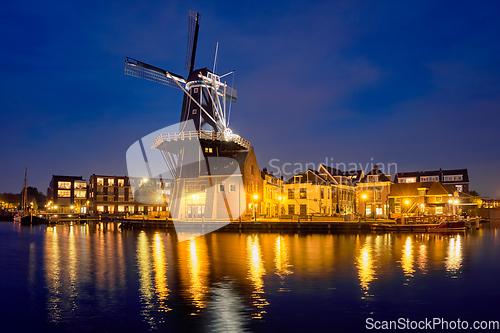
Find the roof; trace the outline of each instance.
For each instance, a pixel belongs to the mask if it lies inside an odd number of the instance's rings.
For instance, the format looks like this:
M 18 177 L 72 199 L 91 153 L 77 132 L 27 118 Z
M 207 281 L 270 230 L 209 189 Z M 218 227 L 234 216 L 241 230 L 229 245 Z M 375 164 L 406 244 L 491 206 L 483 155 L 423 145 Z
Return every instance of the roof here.
M 379 177 L 378 181 L 381 182 L 391 182 L 391 179 L 384 174 L 376 165 L 373 169 L 364 176 L 360 181 L 362 183 L 366 183 L 369 175 L 378 175 Z
M 398 182 L 398 178 L 402 178 L 413 177 L 417 178 L 417 181 L 419 181 L 421 176 L 440 176 L 440 180 L 442 180 L 442 176 L 447 175 L 462 175 L 463 177 L 462 182 L 469 182 L 468 173 L 467 169 L 460 169 L 444 170 L 440 169 L 435 171 L 422 171 L 408 172 L 404 172 L 396 173 L 394 181 L 395 183 Z
M 389 196 L 392 197 L 400 196 L 403 197 L 418 196 L 419 194 L 418 190 L 424 188 L 428 189 L 425 195 L 444 195 L 453 194 L 454 190 L 453 186 L 444 185 L 439 182 L 416 182 L 414 183 L 394 183 L 391 187 Z
M 292 177 L 287 181 L 286 180 L 285 184 L 304 183 L 311 183 L 316 184 L 327 183 L 326 179 L 321 176 L 318 171 L 317 171 L 309 169 L 308 170 L 302 173 L 296 175 Z

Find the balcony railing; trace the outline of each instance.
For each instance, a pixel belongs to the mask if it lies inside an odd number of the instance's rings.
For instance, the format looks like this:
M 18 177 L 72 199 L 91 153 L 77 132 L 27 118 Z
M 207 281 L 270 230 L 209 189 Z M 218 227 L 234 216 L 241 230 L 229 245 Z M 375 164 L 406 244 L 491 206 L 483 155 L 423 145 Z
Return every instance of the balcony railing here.
M 189 139 L 198 139 L 214 141 L 219 141 L 232 142 L 237 144 L 246 149 L 250 148 L 250 142 L 235 134 L 227 134 L 219 132 L 207 131 L 188 131 L 182 132 L 167 133 L 159 135 L 153 142 L 153 147 L 151 148 L 157 149 L 162 142 L 169 141 L 173 141 Z

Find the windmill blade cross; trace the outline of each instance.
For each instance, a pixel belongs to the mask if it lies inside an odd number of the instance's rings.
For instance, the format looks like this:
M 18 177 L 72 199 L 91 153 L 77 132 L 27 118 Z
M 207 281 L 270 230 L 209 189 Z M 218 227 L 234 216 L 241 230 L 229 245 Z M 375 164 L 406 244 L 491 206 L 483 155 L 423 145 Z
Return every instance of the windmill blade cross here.
M 132 76 L 141 78 L 162 84 L 179 89 L 181 89 L 175 81 L 180 83 L 185 84 L 186 82 L 184 78 L 176 74 L 170 73 L 171 77 L 166 76 L 167 71 L 159 68 L 139 61 L 131 58 L 127 57 L 125 63 L 125 74 Z
M 194 67 L 195 57 L 196 53 L 197 43 L 199 28 L 199 13 L 189 10 L 188 19 L 188 40 L 186 57 L 185 68 L 189 74 L 193 71 Z

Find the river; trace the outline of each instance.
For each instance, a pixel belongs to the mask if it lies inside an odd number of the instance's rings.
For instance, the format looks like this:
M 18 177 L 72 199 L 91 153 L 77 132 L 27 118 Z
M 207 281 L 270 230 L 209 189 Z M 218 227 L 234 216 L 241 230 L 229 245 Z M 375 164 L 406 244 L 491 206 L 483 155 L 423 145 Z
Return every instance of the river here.
M 136 332 L 159 331 L 189 332 L 204 331 L 327 331 L 356 332 L 366 330 L 368 322 L 407 319 L 414 321 L 437 318 L 452 321 L 498 321 L 500 237 L 495 223 L 484 223 L 479 230 L 450 234 L 374 233 L 257 233 L 217 232 L 179 243 L 175 233 L 162 230 L 121 230 L 116 223 L 105 223 L 26 227 L 4 221 L 0 226 L 0 321 L 3 332 Z

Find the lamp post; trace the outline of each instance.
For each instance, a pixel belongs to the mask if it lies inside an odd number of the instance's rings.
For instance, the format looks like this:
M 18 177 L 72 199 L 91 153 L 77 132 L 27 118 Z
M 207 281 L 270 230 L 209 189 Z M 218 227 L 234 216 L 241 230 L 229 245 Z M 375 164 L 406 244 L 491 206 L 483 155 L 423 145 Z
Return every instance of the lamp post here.
M 256 194 L 253 195 L 254 203 L 254 219 L 256 222 L 256 217 L 257 203 L 258 195 Z

